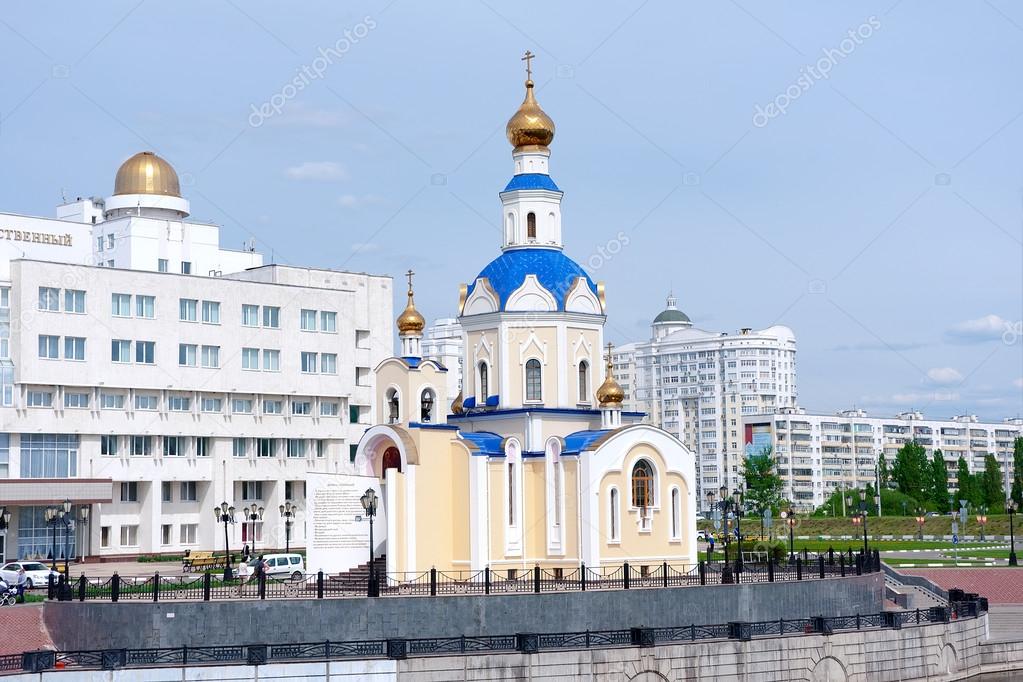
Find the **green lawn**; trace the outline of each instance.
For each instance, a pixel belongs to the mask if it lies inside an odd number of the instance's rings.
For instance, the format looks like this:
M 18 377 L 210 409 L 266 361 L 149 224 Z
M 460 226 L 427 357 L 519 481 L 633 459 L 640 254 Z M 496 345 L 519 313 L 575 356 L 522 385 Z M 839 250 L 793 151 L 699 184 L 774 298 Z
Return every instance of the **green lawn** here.
M 853 524 L 850 518 L 824 518 L 797 516 L 798 523 L 794 530 L 795 535 L 854 535 L 862 532 L 862 528 Z M 914 516 L 884 516 L 880 518 L 869 516 L 867 521 L 869 534 L 873 536 L 888 535 L 915 535 L 919 529 Z M 927 517 L 924 525 L 923 534 L 938 535 L 951 535 L 951 520 L 948 514 L 938 517 Z M 1003 514 L 997 515 L 989 514 L 985 533 L 996 535 L 1009 535 L 1009 516 Z M 970 513 L 965 529 L 960 528 L 960 534 L 973 535 L 979 534 L 979 525 L 975 519 L 976 513 Z M 744 532 L 752 531 L 759 534 L 760 524 L 759 517 L 750 517 L 743 518 L 742 525 Z M 776 516 L 774 520 L 773 529 L 777 536 L 779 532 L 787 535 L 787 526 Z M 710 520 L 698 522 L 698 528 L 711 530 L 713 526 Z M 1016 517 L 1016 530 L 1021 530 L 1019 523 L 1023 517 Z

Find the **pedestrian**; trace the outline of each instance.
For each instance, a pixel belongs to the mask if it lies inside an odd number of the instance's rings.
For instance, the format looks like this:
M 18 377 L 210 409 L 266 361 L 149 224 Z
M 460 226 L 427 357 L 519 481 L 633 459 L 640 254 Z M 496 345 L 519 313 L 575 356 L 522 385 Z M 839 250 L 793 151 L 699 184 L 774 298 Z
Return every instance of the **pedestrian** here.
M 714 537 L 711 533 L 708 537 L 709 550 L 711 555 L 713 554 L 715 546 L 715 541 Z
M 249 545 L 246 543 L 243 548 L 242 555 L 243 561 L 248 562 L 251 558 L 251 551 Z
M 27 576 L 26 571 L 23 565 L 20 564 L 17 577 L 17 600 L 22 603 L 26 600 L 24 596 L 27 585 Z
M 251 568 L 247 561 L 242 561 L 238 567 L 238 588 L 237 592 L 238 596 L 242 596 L 243 587 L 247 583 L 251 573 Z

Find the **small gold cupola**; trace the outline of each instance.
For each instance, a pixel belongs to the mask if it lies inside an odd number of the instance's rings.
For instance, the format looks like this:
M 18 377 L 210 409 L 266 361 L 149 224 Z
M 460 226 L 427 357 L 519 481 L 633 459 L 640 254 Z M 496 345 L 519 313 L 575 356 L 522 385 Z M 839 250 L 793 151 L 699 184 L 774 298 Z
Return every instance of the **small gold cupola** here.
M 596 395 L 602 414 L 602 428 L 616 428 L 621 425 L 621 418 L 622 406 L 625 396 L 623 388 L 613 377 L 612 353 L 613 347 L 609 342 L 607 348 L 606 376 L 603 382 L 597 390 Z
M 425 324 L 425 318 L 415 308 L 412 280 L 414 273 L 411 269 L 406 273 L 408 280 L 407 305 L 395 322 L 401 339 L 402 349 L 402 357 L 421 357 L 421 339 Z
M 521 105 L 508 122 L 506 128 L 506 136 L 517 152 L 526 151 L 547 151 L 555 133 L 555 126 L 553 121 L 541 108 L 534 97 L 534 84 L 531 78 L 531 70 L 530 61 L 535 55 L 528 51 L 522 59 L 527 63 L 527 79 L 525 83 L 526 91 L 525 97 Z
M 450 406 L 451 413 L 457 415 L 461 415 L 464 411 L 463 398 L 463 392 L 460 390 L 458 394 Z

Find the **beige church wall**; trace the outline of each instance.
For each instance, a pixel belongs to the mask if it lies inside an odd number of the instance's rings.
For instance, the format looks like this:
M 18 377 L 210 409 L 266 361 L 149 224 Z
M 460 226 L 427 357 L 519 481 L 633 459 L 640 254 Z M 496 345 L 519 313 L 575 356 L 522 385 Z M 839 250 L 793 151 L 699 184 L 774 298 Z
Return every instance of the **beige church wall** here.
M 532 458 L 524 460 L 524 490 L 525 496 L 524 509 L 526 513 L 523 527 L 524 533 L 523 537 L 524 555 L 530 565 L 534 564 L 538 560 L 546 558 L 547 500 L 546 492 L 547 482 L 545 467 L 545 460 L 541 458 Z
M 568 366 L 565 370 L 569 373 L 568 382 L 568 403 L 573 404 L 585 403 L 593 406 L 597 404 L 594 394 L 604 377 L 604 369 L 603 350 L 601 346 L 602 339 L 599 330 L 569 327 L 567 334 L 568 350 L 566 356 L 568 360 Z M 584 357 L 588 360 L 590 368 L 587 391 L 587 395 L 580 400 L 578 393 L 578 360 Z M 579 344 L 580 337 L 585 343 Z
M 409 393 L 408 380 L 408 370 L 402 361 L 390 360 L 385 362 L 377 369 L 376 378 L 376 398 L 378 402 L 376 406 L 377 412 L 380 416 L 379 423 L 388 423 L 390 411 L 387 402 L 387 393 L 389 388 L 396 388 L 399 393 L 399 421 L 408 422 Z
M 508 331 L 509 348 L 508 355 L 509 359 L 507 396 L 502 396 L 502 405 L 523 405 L 525 401 L 525 362 L 533 356 L 542 362 L 542 403 L 548 406 L 559 405 L 557 390 L 558 386 L 558 367 L 559 357 L 557 341 L 557 329 L 553 327 L 515 327 Z M 542 351 L 546 347 L 546 354 Z
M 489 504 L 490 548 L 491 566 L 505 556 L 505 533 L 507 512 L 506 501 L 506 483 L 504 474 L 505 460 L 503 459 L 488 461 L 489 491 Z
M 602 478 L 600 486 L 600 549 L 602 562 L 616 564 L 625 561 L 639 565 L 652 565 L 661 561 L 681 561 L 688 555 L 694 538 L 687 537 L 688 517 L 696 512 L 687 507 L 688 489 L 681 474 L 666 472 L 666 461 L 657 450 L 646 444 L 638 444 L 631 448 L 625 458 L 622 472 L 610 472 Z M 640 458 L 646 458 L 654 464 L 656 479 L 655 507 L 651 511 L 651 529 L 648 533 L 639 529 L 639 510 L 630 506 L 632 468 Z M 609 510 L 610 490 L 613 486 L 618 488 L 620 497 L 620 544 L 609 543 Z M 676 486 L 680 489 L 680 526 L 681 540 L 671 540 L 671 510 L 670 489 Z
M 394 515 L 395 534 L 397 538 L 404 539 L 408 537 L 408 531 L 405 511 L 406 489 L 406 477 L 404 473 L 395 471 L 393 480 L 395 487 L 395 497 L 397 505 L 401 512 Z M 387 552 L 395 551 L 395 567 L 398 572 L 404 572 L 408 570 L 407 541 L 392 542 L 389 538 Z
M 578 457 L 563 457 L 563 478 L 565 502 L 565 509 L 563 519 L 563 546 L 564 550 L 563 559 L 573 565 L 578 564 L 580 555 L 579 546 L 579 527 L 580 515 L 578 499 Z
M 494 327 L 481 330 L 468 331 L 463 370 L 463 397 L 476 396 L 479 400 L 477 383 L 478 375 L 477 368 L 479 360 L 487 358 L 487 353 L 481 347 L 479 358 L 476 351 L 484 336 L 490 349 L 489 358 L 488 391 L 489 395 L 499 394 L 500 389 L 499 355 L 500 351 L 498 329 Z
M 416 531 L 415 547 L 416 555 L 415 567 L 418 572 L 434 567 L 442 571 L 463 570 L 469 568 L 468 526 L 469 522 L 468 497 L 469 484 L 467 455 L 464 448 L 451 442 L 453 432 L 448 430 L 415 429 L 421 464 L 415 469 L 415 506 L 414 515 Z

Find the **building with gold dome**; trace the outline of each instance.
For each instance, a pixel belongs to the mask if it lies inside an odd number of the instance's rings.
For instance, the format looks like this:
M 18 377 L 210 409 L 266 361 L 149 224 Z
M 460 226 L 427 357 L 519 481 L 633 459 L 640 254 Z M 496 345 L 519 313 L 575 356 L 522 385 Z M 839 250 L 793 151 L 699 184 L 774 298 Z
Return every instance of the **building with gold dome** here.
M 696 485 L 694 456 L 674 435 L 641 421 L 643 414 L 623 411 L 624 392 L 610 374 L 610 348 L 604 353 L 605 287 L 563 252 L 562 193 L 548 172 L 555 125 L 536 100 L 532 79 L 527 79 L 524 102 L 506 125 L 515 170 L 501 193 L 502 252 L 459 289 L 458 322 L 462 335 L 462 391 L 449 395 L 446 366 L 421 355 L 424 320 L 415 308 L 410 271 L 407 308 L 397 320 L 402 352 L 376 367 L 377 409 L 387 419 L 368 430 L 358 445 L 355 473 L 380 480 L 387 537 L 375 550 L 386 555 L 388 572 L 490 568 L 512 576 L 537 564 L 554 570 L 629 562 L 642 568 L 665 561 L 696 563 Z
M 255 249 L 222 249 L 218 225 L 189 220 L 188 180 L 156 153 L 145 151 L 130 156 L 117 170 L 111 194 L 104 198 L 79 198 L 57 208 L 57 219 L 0 212 L 0 505 L 12 513 L 8 530 L 0 532 L 0 559 L 87 555 L 107 558 L 201 550 L 224 550 L 224 528 L 213 523 L 208 510 L 226 501 L 239 511 L 227 534 L 234 553 L 246 543 L 261 550 L 286 546 L 286 527 L 277 508 L 289 501 L 301 511 L 289 534 L 291 548 L 305 546 L 305 483 L 310 473 L 347 471 L 363 430 L 378 420 L 372 369 L 392 353 L 393 291 L 391 277 L 267 264 Z M 68 501 L 76 525 L 66 538 L 46 524 L 46 508 Z M 423 330 L 413 310 L 407 330 Z M 256 520 L 242 519 L 242 508 L 255 508 Z

